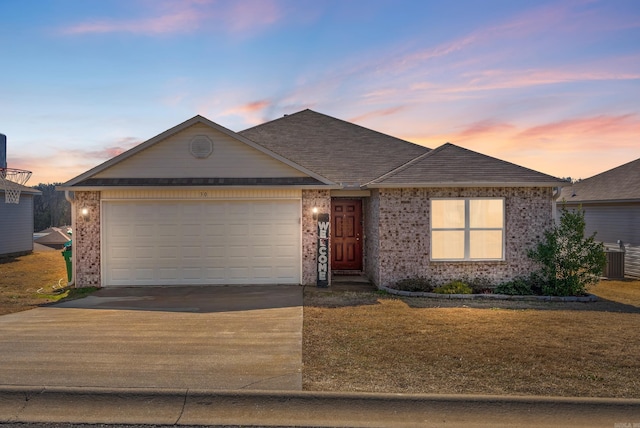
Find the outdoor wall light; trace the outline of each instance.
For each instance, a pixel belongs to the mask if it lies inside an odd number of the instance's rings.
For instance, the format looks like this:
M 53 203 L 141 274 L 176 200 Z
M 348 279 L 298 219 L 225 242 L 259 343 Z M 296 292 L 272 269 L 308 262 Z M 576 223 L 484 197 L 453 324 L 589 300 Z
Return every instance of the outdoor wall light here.
M 87 221 L 89 220 L 89 209 L 86 207 L 82 207 L 80 213 L 84 220 Z
M 312 211 L 313 220 L 317 220 L 318 218 L 318 214 L 319 210 L 318 207 L 313 206 Z

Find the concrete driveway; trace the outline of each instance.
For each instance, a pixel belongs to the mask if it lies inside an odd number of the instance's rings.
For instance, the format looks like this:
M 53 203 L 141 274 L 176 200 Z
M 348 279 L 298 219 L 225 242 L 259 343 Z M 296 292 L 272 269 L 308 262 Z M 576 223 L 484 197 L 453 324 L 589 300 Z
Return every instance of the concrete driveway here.
M 184 287 L 148 287 L 103 289 L 86 298 L 0 317 L 0 385 L 64 387 L 144 388 L 179 388 L 213 390 L 301 390 L 302 302 L 302 286 L 268 286 Z

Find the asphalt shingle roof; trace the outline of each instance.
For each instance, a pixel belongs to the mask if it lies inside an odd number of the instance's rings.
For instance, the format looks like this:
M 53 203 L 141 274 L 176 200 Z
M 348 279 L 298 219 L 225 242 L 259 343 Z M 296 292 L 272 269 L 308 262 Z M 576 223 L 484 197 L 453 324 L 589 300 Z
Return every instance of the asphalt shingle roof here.
M 348 186 L 361 185 L 382 175 L 429 151 L 428 148 L 307 109 L 239 132 L 239 134 L 296 163 L 334 182 Z
M 609 170 L 564 188 L 561 193 L 559 200 L 564 200 L 568 202 L 607 201 L 619 201 L 640 200 L 640 159 L 636 160 Z
M 455 185 L 492 185 L 499 186 L 512 185 L 543 185 L 556 186 L 563 182 L 560 179 L 523 167 L 457 146 L 450 143 L 447 143 L 387 174 L 369 183 L 367 187 L 388 187 L 394 185 L 411 185 L 432 186 Z

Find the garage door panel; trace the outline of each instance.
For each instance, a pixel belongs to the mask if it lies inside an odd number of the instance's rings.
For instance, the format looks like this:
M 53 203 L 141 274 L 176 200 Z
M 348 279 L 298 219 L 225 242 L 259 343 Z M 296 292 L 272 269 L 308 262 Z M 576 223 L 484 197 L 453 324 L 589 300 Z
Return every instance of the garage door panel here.
M 159 284 L 162 285 L 166 285 L 166 282 L 169 281 L 174 282 L 172 281 L 177 281 L 179 277 L 179 269 L 175 268 L 161 268 L 159 269 L 158 270 L 158 279 L 163 282 L 165 282 L 165 284 Z
M 132 234 L 131 227 L 128 225 L 114 224 L 111 228 L 109 232 L 113 237 L 120 238 L 125 238 L 131 235 Z
M 223 224 L 214 224 L 208 223 L 204 225 L 203 232 L 205 236 L 212 237 L 224 237 L 225 235 L 225 230 L 226 226 Z
M 157 237 L 159 237 L 167 239 L 176 238 L 179 236 L 178 231 L 175 224 L 158 224 L 158 226 L 155 233 Z
M 273 256 L 273 246 L 269 245 L 255 245 L 253 248 L 253 257 L 258 258 L 265 258 L 263 257 L 272 258 Z
M 278 257 L 283 257 L 298 258 L 298 247 L 293 245 L 275 245 L 273 247 L 274 255 Z
M 155 257 L 156 249 L 155 247 L 148 245 L 145 246 L 137 245 L 134 248 L 135 254 L 135 258 L 140 259 L 150 259 Z
M 114 278 L 114 279 L 122 281 L 123 280 L 127 280 L 131 278 L 132 276 L 132 270 L 129 268 L 122 267 L 120 268 L 115 268 L 112 270 L 112 274 Z
M 133 233 L 136 238 L 140 238 L 155 237 L 156 233 L 155 232 L 155 227 L 154 225 L 146 224 L 145 225 L 137 224 L 133 229 Z
M 202 256 L 202 248 L 199 246 L 182 246 L 181 249 L 181 253 L 183 258 L 186 259 L 194 259 L 200 260 Z
M 249 284 L 262 283 L 300 283 L 300 202 L 293 200 L 281 201 L 104 201 L 103 265 L 105 285 Z
M 231 266 L 227 269 L 227 272 L 230 279 L 235 280 L 243 280 L 249 277 L 250 275 L 250 271 L 248 267 L 240 266 L 235 267 Z
M 167 245 L 157 246 L 157 254 L 158 258 L 163 259 L 173 259 L 177 256 L 179 249 L 180 248 L 174 245 L 172 246 Z
M 154 269 L 150 267 L 146 268 L 142 267 L 137 267 L 135 268 L 134 269 L 134 275 L 136 280 L 148 281 L 152 281 L 154 278 Z
M 266 279 L 271 278 L 274 276 L 273 270 L 275 270 L 271 267 L 267 267 L 259 268 L 261 267 L 258 267 L 254 268 L 253 273 L 256 278 L 262 278 Z
M 184 279 L 188 281 L 199 281 L 202 277 L 202 269 L 198 267 L 195 267 L 191 268 L 185 268 L 182 270 L 183 276 Z
M 221 281 L 225 279 L 225 268 L 221 267 L 209 267 L 205 269 L 205 274 L 207 279 L 215 281 Z

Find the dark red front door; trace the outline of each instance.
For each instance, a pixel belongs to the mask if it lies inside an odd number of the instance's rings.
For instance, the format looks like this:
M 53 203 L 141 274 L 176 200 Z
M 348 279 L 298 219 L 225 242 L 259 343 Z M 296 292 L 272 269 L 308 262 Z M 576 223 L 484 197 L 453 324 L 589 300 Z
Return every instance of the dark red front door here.
M 358 199 L 332 199 L 332 211 L 331 213 L 332 223 L 330 231 L 332 244 L 331 255 L 331 270 L 362 270 L 362 201 Z

